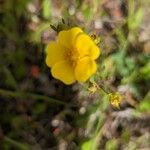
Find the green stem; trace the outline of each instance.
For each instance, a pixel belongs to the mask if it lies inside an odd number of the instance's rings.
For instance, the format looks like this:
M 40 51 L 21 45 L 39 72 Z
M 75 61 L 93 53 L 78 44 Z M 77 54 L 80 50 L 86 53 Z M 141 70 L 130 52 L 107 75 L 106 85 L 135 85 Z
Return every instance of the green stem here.
M 99 141 L 101 140 L 102 134 L 102 126 L 104 125 L 105 121 L 104 121 L 106 117 L 104 116 L 101 121 L 101 119 L 100 118 L 97 125 L 95 134 L 94 143 L 92 149 L 93 150 L 97 150 L 98 149 Z
M 29 150 L 30 149 L 28 145 L 23 143 L 21 143 L 10 138 L 6 136 L 5 135 L 4 140 L 5 142 L 10 144 L 15 147 L 21 150 Z
M 7 67 L 3 67 L 4 75 L 6 76 L 7 80 L 8 83 L 6 84 L 10 83 L 9 84 L 13 89 L 17 89 L 17 82 L 14 77 L 12 73 Z
M 102 85 L 98 85 L 99 87 L 104 93 L 109 94 L 109 92 L 105 90 L 103 86 Z
M 26 99 L 41 100 L 45 101 L 49 103 L 57 104 L 61 105 L 65 105 L 67 104 L 59 100 L 43 95 L 33 93 L 29 92 L 16 91 L 12 91 L 8 90 L 0 89 L 0 96 L 10 98 L 15 98 Z

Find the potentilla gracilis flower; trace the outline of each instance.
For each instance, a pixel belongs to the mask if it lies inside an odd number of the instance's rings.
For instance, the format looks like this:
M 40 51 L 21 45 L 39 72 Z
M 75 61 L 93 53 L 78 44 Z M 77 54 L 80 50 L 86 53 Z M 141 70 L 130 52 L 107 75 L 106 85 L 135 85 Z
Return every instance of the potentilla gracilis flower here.
M 85 82 L 87 80 L 95 73 L 97 69 L 97 65 L 95 61 L 99 56 L 100 55 L 100 51 L 99 47 L 95 44 L 91 37 L 86 34 L 78 27 L 73 27 L 73 28 L 66 30 L 60 31 L 58 35 L 58 39 L 55 41 L 50 42 L 47 47 L 47 51 L 46 62 L 47 66 L 51 68 L 51 73 L 53 77 L 59 80 L 68 85 L 73 83 L 77 81 L 81 82 Z

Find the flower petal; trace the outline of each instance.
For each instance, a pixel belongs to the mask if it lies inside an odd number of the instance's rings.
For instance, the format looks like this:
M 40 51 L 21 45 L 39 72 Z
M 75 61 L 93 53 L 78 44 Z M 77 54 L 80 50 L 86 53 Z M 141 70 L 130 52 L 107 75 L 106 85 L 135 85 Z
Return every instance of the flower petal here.
M 51 72 L 53 77 L 62 81 L 63 82 L 68 85 L 73 83 L 75 82 L 74 71 L 70 64 L 69 65 L 67 61 L 61 61 L 57 63 L 52 67 Z
M 96 62 L 89 57 L 85 57 L 83 58 L 80 60 L 79 60 L 77 65 L 75 69 L 75 76 L 76 80 L 80 81 L 81 82 L 85 82 L 90 76 L 96 72 L 97 68 Z
M 69 48 L 73 48 L 76 38 L 76 37 L 78 34 L 84 32 L 78 27 L 74 27 L 68 30 L 64 30 L 59 32 L 58 37 L 58 42 L 65 47 L 71 49 Z
M 77 36 L 76 43 L 76 48 L 78 51 L 81 57 L 85 56 L 89 56 L 93 59 L 99 58 L 98 57 L 100 53 L 100 52 L 99 48 L 98 48 L 90 37 L 90 36 L 87 35 L 83 33 L 84 34 L 80 34 Z
M 64 58 L 65 55 L 64 52 L 65 54 L 65 50 L 62 46 L 61 48 L 61 45 L 56 42 L 50 42 L 47 47 L 47 51 L 46 62 L 47 66 L 51 67 L 57 62 L 63 60 L 65 60 L 65 56 Z
M 93 58 L 91 59 L 95 59 L 94 60 L 98 58 L 100 54 L 100 50 L 98 46 L 94 44 L 91 48 L 90 51 L 90 56 Z

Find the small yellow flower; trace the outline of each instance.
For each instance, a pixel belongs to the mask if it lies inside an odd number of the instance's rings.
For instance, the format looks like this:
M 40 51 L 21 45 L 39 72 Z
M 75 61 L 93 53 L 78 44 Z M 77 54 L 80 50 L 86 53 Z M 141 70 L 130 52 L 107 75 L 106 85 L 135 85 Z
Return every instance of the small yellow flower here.
M 98 86 L 99 85 L 94 82 L 90 83 L 92 84 L 88 89 L 88 91 L 92 94 L 96 93 L 98 89 L 99 91 L 100 87 Z
M 109 96 L 110 101 L 113 106 L 119 108 L 120 103 L 122 98 L 120 94 L 116 92 L 117 93 L 110 93 Z
M 89 86 L 88 91 L 92 94 L 96 93 L 97 89 L 98 90 L 96 86 L 94 85 L 90 87 Z
M 99 57 L 100 53 L 100 49 L 96 46 L 92 39 L 87 35 L 78 27 L 74 27 L 68 30 L 64 30 L 59 32 L 57 41 L 50 42 L 47 47 L 47 51 L 46 62 L 47 66 L 51 68 L 51 72 L 53 77 L 60 80 L 64 83 L 68 85 L 73 83 L 77 81 L 82 82 L 84 82 L 89 79 L 89 77 L 95 73 L 97 69 L 97 66 L 95 60 Z

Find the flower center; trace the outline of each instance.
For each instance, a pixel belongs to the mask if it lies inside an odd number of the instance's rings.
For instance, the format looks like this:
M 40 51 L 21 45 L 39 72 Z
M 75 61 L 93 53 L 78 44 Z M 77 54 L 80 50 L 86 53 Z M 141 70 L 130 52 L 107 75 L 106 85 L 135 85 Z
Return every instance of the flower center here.
M 68 60 L 68 62 L 73 66 L 71 67 L 75 67 L 77 63 L 78 59 L 79 61 L 80 56 L 78 51 L 76 50 L 78 49 L 70 49 L 72 50 L 68 50 L 66 54 L 66 58 L 65 56 L 66 60 Z

